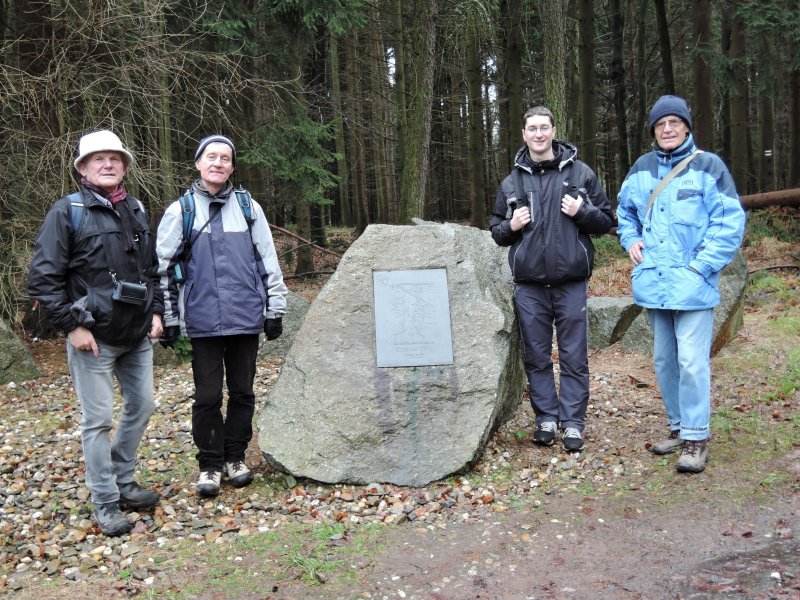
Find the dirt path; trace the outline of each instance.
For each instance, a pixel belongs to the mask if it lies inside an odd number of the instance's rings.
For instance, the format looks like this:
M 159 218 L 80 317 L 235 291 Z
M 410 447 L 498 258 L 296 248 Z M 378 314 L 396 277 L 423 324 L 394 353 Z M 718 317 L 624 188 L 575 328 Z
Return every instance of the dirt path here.
M 384 551 L 372 559 L 372 566 L 350 590 L 319 590 L 319 598 L 494 599 L 616 598 L 620 599 L 713 598 L 715 592 L 726 598 L 800 598 L 800 516 L 797 498 L 773 498 L 769 506 L 748 503 L 735 507 L 694 496 L 686 502 L 662 508 L 645 495 L 627 497 L 622 514 L 617 499 L 594 501 L 575 506 L 575 498 L 554 499 L 535 514 L 513 512 L 491 523 L 453 524 L 446 529 L 406 530 L 391 536 Z M 296 597 L 290 588 L 285 597 Z

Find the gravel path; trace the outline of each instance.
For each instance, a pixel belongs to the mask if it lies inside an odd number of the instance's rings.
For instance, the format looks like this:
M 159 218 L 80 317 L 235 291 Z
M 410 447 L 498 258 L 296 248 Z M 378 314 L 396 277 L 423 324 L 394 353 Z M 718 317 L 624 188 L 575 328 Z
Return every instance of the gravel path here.
M 748 526 L 738 524 L 741 503 L 701 526 L 686 529 L 684 516 L 670 506 L 650 515 L 642 499 L 613 503 L 621 493 L 648 498 L 659 480 L 660 460 L 645 450 L 648 443 L 662 433 L 664 421 L 648 358 L 611 350 L 593 355 L 592 396 L 584 452 L 568 454 L 559 447 L 539 448 L 529 442 L 533 415 L 527 403 L 493 436 L 474 471 L 420 488 L 375 484 L 367 486 L 321 485 L 270 471 L 253 445 L 246 459 L 256 473 L 256 483 L 240 490 L 225 486 L 218 500 L 199 499 L 191 486 L 196 467 L 190 431 L 192 380 L 188 366 L 157 370 L 158 407 L 141 447 L 140 483 L 156 487 L 163 499 L 154 511 L 128 515 L 136 522 L 131 535 L 107 539 L 94 525 L 84 483 L 77 400 L 63 369 L 62 344 L 40 342 L 34 350 L 51 375 L 39 380 L 5 387 L 0 405 L 0 588 L 21 595 L 33 582 L 62 581 L 90 582 L 94 578 L 129 571 L 132 589 L 146 588 L 169 570 L 169 563 L 155 564 L 149 557 L 188 540 L 211 545 L 255 532 L 277 531 L 289 523 L 401 524 L 390 533 L 393 548 L 370 561 L 369 576 L 358 584 L 360 598 L 562 598 L 579 592 L 612 598 L 660 597 L 626 590 L 661 589 L 636 571 L 640 558 L 658 561 L 658 553 L 669 547 L 677 566 L 689 560 L 666 532 L 677 529 L 685 543 L 706 543 L 692 562 L 724 558 L 724 551 L 713 552 L 714 540 L 737 541 L 729 547 L 742 552 Z M 781 513 L 756 524 L 759 551 L 769 539 L 789 539 L 800 533 L 797 521 L 780 521 L 797 514 L 797 506 L 777 498 Z M 256 385 L 260 398 L 277 377 L 281 361 L 264 360 L 259 363 Z M 289 590 L 272 598 L 304 597 L 295 583 L 277 582 L 274 588 Z M 547 577 L 528 567 L 539 552 L 548 568 Z M 657 585 L 695 585 L 677 570 L 674 579 Z M 713 459 L 705 477 L 731 477 L 715 467 Z M 781 573 L 791 586 L 800 565 Z M 618 557 L 607 577 L 602 574 L 610 556 Z M 724 524 L 731 530 L 728 538 L 720 538 Z M 626 553 L 633 541 L 640 547 L 636 553 Z M 720 529 L 713 539 L 708 527 Z M 709 508 L 707 498 L 697 504 Z

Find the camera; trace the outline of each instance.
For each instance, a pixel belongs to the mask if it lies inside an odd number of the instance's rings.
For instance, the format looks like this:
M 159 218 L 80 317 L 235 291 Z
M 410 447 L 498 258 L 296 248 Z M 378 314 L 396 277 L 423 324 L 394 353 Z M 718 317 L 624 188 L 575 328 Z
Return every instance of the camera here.
M 123 281 L 116 281 L 112 295 L 112 299 L 119 302 L 136 305 L 142 305 L 146 302 L 147 296 L 147 286 L 143 284 Z

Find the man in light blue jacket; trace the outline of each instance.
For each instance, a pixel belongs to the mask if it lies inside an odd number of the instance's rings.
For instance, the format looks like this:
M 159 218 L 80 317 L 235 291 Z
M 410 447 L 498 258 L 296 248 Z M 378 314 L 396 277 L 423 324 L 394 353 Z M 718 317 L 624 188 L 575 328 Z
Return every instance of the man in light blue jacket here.
M 633 261 L 632 282 L 634 301 L 647 309 L 654 336 L 654 368 L 669 421 L 670 432 L 666 439 L 651 445 L 655 454 L 666 454 L 683 449 L 676 468 L 680 472 L 698 473 L 704 470 L 708 457 L 707 443 L 710 431 L 710 356 L 713 328 L 713 307 L 720 303 L 718 284 L 720 271 L 735 257 L 743 237 L 745 217 L 732 177 L 720 158 L 709 152 L 698 152 L 691 133 L 692 120 L 686 101 L 678 96 L 665 95 L 657 100 L 650 111 L 650 128 L 655 140 L 653 150 L 640 157 L 630 170 L 619 193 L 617 213 L 620 242 Z M 688 163 L 679 164 L 694 154 Z

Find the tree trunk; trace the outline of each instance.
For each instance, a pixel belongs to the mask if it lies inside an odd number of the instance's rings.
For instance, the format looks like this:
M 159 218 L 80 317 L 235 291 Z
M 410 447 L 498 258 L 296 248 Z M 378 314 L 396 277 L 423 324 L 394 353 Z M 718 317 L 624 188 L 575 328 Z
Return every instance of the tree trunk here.
M 612 54 L 610 69 L 610 75 L 614 90 L 614 103 L 618 141 L 619 160 L 615 161 L 617 165 L 616 171 L 608 173 L 609 177 L 614 174 L 614 184 L 611 188 L 606 190 L 610 197 L 615 196 L 615 192 L 630 168 L 631 162 L 627 131 L 628 122 L 626 116 L 626 89 L 625 82 L 626 78 L 623 51 L 624 37 L 624 14 L 621 0 L 611 0 L 610 6 L 611 10 Z
M 706 148 L 714 148 L 713 126 L 714 122 L 713 107 L 713 77 L 709 62 L 711 50 L 711 0 L 696 0 L 694 4 L 693 37 L 693 79 L 694 83 L 693 120 L 693 135 L 698 146 Z
M 521 120 L 525 110 L 522 97 L 523 81 L 522 61 L 525 49 L 523 43 L 522 0 L 502 0 L 500 14 L 503 21 L 503 67 L 501 72 L 502 92 L 499 99 L 500 123 L 500 147 L 502 159 L 498 169 L 503 173 L 507 173 L 513 168 L 515 155 L 520 145 Z
M 732 155 L 731 146 L 731 129 L 730 86 L 732 78 L 730 72 L 726 72 L 726 85 L 722 86 L 721 101 L 720 119 L 719 127 L 721 134 L 721 140 L 722 156 L 724 161 L 730 168 Z M 720 43 L 722 56 L 729 57 L 731 49 L 731 40 L 732 36 L 731 17 L 729 9 L 721 12 Z
M 594 29 L 594 5 L 593 0 L 579 0 L 579 73 L 580 83 L 579 87 L 580 105 L 580 129 L 581 159 L 596 171 L 596 150 L 595 97 L 594 78 L 595 74 Z
M 476 228 L 485 228 L 486 214 L 484 169 L 483 136 L 482 83 L 482 75 L 480 49 L 477 30 L 473 30 L 468 33 L 468 39 L 465 50 L 467 54 L 467 62 L 468 118 L 469 125 L 468 132 L 468 149 L 470 173 L 470 224 Z
M 654 0 L 654 5 L 656 14 L 658 34 L 660 47 L 663 84 L 663 89 L 665 94 L 675 94 L 675 86 L 672 62 L 672 54 L 669 27 L 666 11 L 665 0 Z
M 358 61 L 358 54 L 359 36 L 353 34 L 344 41 L 345 61 L 347 66 L 345 70 L 346 94 L 347 100 L 345 104 L 347 118 L 350 125 L 346 130 L 347 152 L 349 164 L 350 196 L 352 200 L 356 231 L 361 234 L 370 222 L 367 196 L 364 153 L 364 143 L 361 124 L 363 120 L 361 112 L 362 106 L 359 95 L 360 89 L 359 84 L 361 76 Z
M 370 91 L 368 98 L 370 113 L 370 119 L 374 126 L 374 130 L 370 138 L 372 159 L 369 165 L 373 180 L 375 204 L 375 221 L 381 223 L 389 223 L 388 189 L 386 174 L 389 170 L 386 146 L 385 128 L 380 125 L 384 122 L 385 109 L 384 100 L 388 91 L 383 83 L 387 69 L 384 53 L 382 36 L 378 23 L 379 15 L 376 7 L 372 10 L 371 19 L 374 24 L 372 33 L 369 37 L 371 41 L 367 65 Z
M 541 3 L 541 29 L 543 37 L 543 81 L 544 103 L 553 112 L 556 127 L 562 130 L 562 136 L 567 133 L 567 122 L 564 108 L 566 95 L 565 86 L 565 67 L 567 55 L 565 37 L 565 16 L 566 0 L 547 0 Z
M 348 192 L 349 184 L 346 147 L 344 129 L 344 118 L 339 61 L 339 45 L 337 36 L 329 35 L 329 53 L 331 92 L 331 102 L 334 113 L 335 125 L 334 139 L 337 156 L 337 173 L 339 181 L 337 191 L 337 202 L 340 212 L 340 223 L 351 228 L 355 222 Z
M 800 188 L 793 188 L 772 192 L 748 195 L 740 196 L 740 201 L 743 207 L 747 209 L 754 209 L 772 206 L 781 206 L 800 207 Z
M 408 224 L 413 217 L 418 217 L 424 215 L 424 206 L 428 175 L 431 119 L 435 57 L 436 22 L 438 14 L 438 0 L 424 0 L 418 4 L 418 9 L 414 16 L 413 34 L 415 38 L 413 49 L 414 56 L 413 81 L 408 81 L 408 115 L 406 128 L 400 152 L 402 168 L 400 187 L 398 222 L 402 224 Z
M 789 93 L 789 120 L 790 124 L 789 141 L 789 155 L 790 155 L 788 185 L 800 185 L 800 70 L 795 68 L 790 72 Z
M 745 28 L 744 17 L 740 14 L 736 14 L 733 19 L 733 23 L 730 50 L 730 60 L 733 72 L 730 100 L 731 160 L 731 173 L 740 194 L 749 192 L 748 169 L 750 162 L 748 158 L 748 148 L 747 73 L 745 62 Z
M 640 0 L 638 8 L 638 27 L 636 53 L 637 76 L 636 113 L 635 126 L 633 132 L 633 151 L 638 156 L 644 149 L 643 137 L 646 130 L 648 140 L 650 136 L 646 110 L 648 102 L 647 93 L 646 62 L 646 45 L 648 0 Z M 632 155 L 631 160 L 636 160 Z
M 405 135 L 407 127 L 408 116 L 406 75 L 408 60 L 406 51 L 403 6 L 403 0 L 391 0 L 393 45 L 394 53 L 394 96 L 396 107 L 396 119 L 395 128 L 397 139 L 397 147 L 401 149 L 405 147 Z M 402 174 L 403 164 L 403 151 L 397 154 L 397 168 Z

